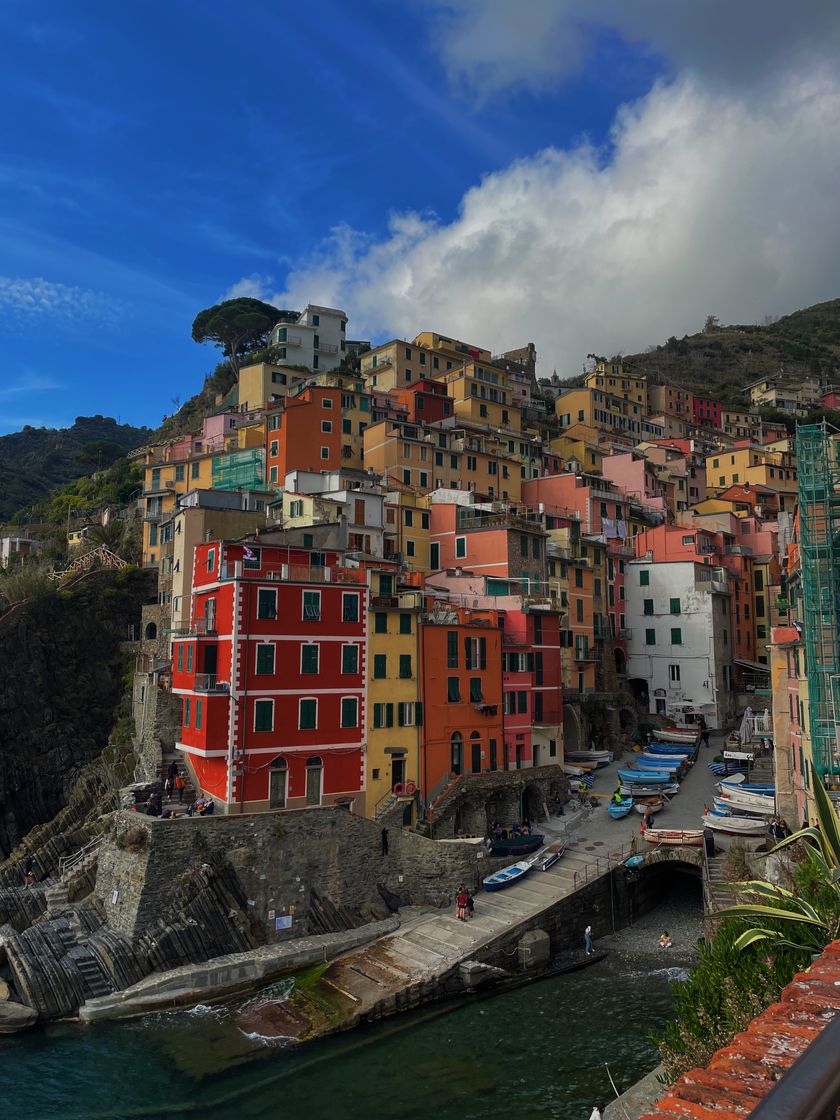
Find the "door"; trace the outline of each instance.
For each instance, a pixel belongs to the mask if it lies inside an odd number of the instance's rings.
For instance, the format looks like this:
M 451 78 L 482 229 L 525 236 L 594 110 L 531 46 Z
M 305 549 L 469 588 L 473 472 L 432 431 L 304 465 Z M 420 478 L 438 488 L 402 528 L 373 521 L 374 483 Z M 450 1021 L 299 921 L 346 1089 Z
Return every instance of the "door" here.
M 287 787 L 287 780 L 288 774 L 286 761 L 282 759 L 277 759 L 272 763 L 269 775 L 269 802 L 270 808 L 280 809 L 286 807 Z
M 405 780 L 405 758 L 393 756 L 392 759 L 392 789 L 395 793 L 399 785 L 404 788 Z
M 473 773 L 479 773 L 481 770 L 481 746 L 480 741 L 473 741 L 471 744 L 471 768 Z
M 666 714 L 666 700 L 657 698 L 656 701 L 656 714 L 663 716 Z
M 316 756 L 307 760 L 306 775 L 306 804 L 310 806 L 316 806 L 321 804 L 323 767 L 321 759 Z
M 540 744 L 534 743 L 532 747 L 532 752 L 533 766 L 535 767 L 540 765 Z
M 203 672 L 209 676 L 215 677 L 217 669 L 218 646 L 214 643 L 205 645 L 203 657 Z
M 456 775 L 462 774 L 462 764 L 463 742 L 460 733 L 456 732 L 451 735 L 451 772 Z

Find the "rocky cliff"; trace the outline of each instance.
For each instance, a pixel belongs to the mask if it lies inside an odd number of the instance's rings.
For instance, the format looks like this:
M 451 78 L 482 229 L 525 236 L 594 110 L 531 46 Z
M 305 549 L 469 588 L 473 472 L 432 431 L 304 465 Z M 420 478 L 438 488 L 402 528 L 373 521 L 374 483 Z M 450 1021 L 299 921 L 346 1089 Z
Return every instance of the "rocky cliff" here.
M 120 572 L 96 572 L 85 578 L 70 590 L 59 590 L 16 606 L 0 619 L 0 854 L 7 855 L 31 828 L 54 817 L 68 803 L 69 795 L 84 768 L 103 753 L 127 687 L 125 677 L 131 665 L 121 647 L 139 621 L 141 606 L 154 595 L 150 574 L 134 568 Z

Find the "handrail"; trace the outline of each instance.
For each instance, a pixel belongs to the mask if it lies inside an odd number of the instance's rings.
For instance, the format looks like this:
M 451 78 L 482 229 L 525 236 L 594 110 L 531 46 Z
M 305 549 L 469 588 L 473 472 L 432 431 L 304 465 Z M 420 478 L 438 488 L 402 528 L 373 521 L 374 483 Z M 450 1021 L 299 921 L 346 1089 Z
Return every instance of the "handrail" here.
M 89 854 L 98 850 L 102 842 L 102 835 L 98 835 L 70 856 L 64 856 L 59 858 L 58 865 L 59 877 L 62 878 L 71 870 L 75 867 Z
M 751 1120 L 833 1120 L 840 1101 L 840 1063 L 837 1058 L 840 1047 L 840 1016 L 836 1016 L 799 1057 L 751 1113 Z

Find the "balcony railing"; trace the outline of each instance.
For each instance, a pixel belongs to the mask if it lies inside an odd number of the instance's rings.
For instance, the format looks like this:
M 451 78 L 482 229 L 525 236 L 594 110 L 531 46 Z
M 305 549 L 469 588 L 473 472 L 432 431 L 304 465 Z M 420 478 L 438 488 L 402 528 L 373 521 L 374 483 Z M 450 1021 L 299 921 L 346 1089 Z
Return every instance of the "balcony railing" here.
M 194 685 L 194 691 L 206 693 L 225 693 L 229 691 L 229 682 L 221 680 L 214 674 L 196 674 Z
M 322 353 L 334 354 L 338 352 L 339 348 L 337 344 L 328 343 L 320 341 L 318 345 L 315 349 Z

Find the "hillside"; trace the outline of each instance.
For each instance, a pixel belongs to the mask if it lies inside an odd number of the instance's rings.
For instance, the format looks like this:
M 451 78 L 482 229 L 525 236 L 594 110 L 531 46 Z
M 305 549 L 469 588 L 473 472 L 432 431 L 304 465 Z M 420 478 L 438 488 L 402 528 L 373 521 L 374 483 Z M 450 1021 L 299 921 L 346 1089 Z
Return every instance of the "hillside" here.
M 8 519 L 16 512 L 48 495 L 57 488 L 86 474 L 107 467 L 120 456 L 148 441 L 152 434 L 149 429 L 117 424 L 113 418 L 98 415 L 91 417 L 77 417 L 73 425 L 63 429 L 35 428 L 28 426 L 21 431 L 0 437 L 0 521 Z
M 653 382 L 672 381 L 704 395 L 734 403 L 744 400 L 739 390 L 747 383 L 782 370 L 792 375 L 816 374 L 833 384 L 840 379 L 840 298 L 794 312 L 766 325 L 749 325 L 713 326 L 710 330 L 678 339 L 674 337 L 645 353 L 624 356 L 625 368 L 646 372 Z

